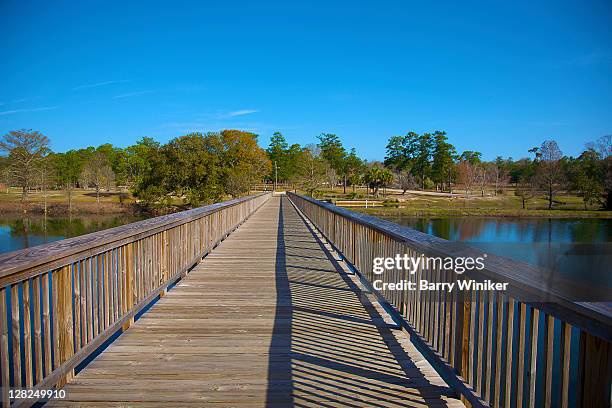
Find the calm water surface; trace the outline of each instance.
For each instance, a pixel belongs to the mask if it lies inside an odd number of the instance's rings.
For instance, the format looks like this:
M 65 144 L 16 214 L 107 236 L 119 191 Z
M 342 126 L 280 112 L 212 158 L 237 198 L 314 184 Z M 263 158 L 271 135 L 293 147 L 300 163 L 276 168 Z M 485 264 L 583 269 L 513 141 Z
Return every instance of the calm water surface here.
M 588 283 L 604 283 L 612 287 L 612 232 L 612 219 L 560 219 L 538 218 L 451 217 L 441 218 L 382 216 L 381 218 L 433 235 L 452 241 L 461 241 L 482 249 L 484 253 L 492 253 L 549 269 Z
M 119 215 L 83 216 L 67 218 L 47 217 L 33 217 L 23 218 L 19 216 L 12 216 L 0 215 L 0 254 L 38 245 L 114 227 L 141 220 L 145 217 Z

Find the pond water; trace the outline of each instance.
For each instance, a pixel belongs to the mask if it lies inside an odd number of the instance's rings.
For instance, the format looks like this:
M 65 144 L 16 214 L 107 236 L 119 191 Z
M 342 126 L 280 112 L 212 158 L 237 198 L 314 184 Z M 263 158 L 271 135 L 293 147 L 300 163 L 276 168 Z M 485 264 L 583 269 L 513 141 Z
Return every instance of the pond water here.
M 0 215 L 0 253 L 4 253 L 85 234 L 122 225 L 144 219 L 145 217 L 121 215 L 95 215 L 72 217 L 54 217 L 32 216 L 28 217 Z
M 491 253 L 545 268 L 589 284 L 605 284 L 612 288 L 612 270 L 610 266 L 612 261 L 612 219 L 509 218 L 477 217 L 445 217 L 441 218 L 382 216 L 383 219 L 452 241 L 461 241 L 481 249 L 486 253 Z

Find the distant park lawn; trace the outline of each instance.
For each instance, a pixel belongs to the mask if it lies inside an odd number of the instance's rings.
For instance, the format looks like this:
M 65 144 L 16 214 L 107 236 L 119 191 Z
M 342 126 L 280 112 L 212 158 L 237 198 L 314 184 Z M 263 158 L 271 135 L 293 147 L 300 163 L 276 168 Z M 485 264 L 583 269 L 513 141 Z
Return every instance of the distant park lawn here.
M 133 212 L 133 205 L 136 201 L 134 197 L 127 191 L 102 191 L 100 194 L 100 207 L 99 211 L 103 213 L 126 213 Z M 96 199 L 96 194 L 94 190 L 74 189 L 72 192 L 72 201 L 73 211 L 77 213 L 94 213 L 98 211 Z M 12 187 L 7 190 L 5 187 L 0 190 L 0 212 L 21 212 L 21 189 Z M 46 193 L 47 206 L 50 213 L 63 213 L 68 211 L 68 196 L 65 190 L 48 190 Z M 43 192 L 36 190 L 32 190 L 28 192 L 29 209 L 33 212 L 42 212 L 44 208 L 44 204 L 45 198 Z
M 394 190 L 381 193 L 378 198 L 369 195 L 368 200 L 382 200 L 382 206 L 370 207 L 352 207 L 351 210 L 373 215 L 404 216 L 493 216 L 528 217 L 603 218 L 612 218 L 612 211 L 604 211 L 592 206 L 585 210 L 582 198 L 575 195 L 563 193 L 555 197 L 553 208 L 549 210 L 547 201 L 543 195 L 526 200 L 526 209 L 522 209 L 522 203 L 520 197 L 515 196 L 513 190 L 509 189 L 502 194 L 494 195 L 492 191 L 486 191 L 483 198 L 478 191 L 466 198 L 463 191 L 456 191 L 457 195 L 452 197 L 445 196 L 423 195 L 429 192 L 422 192 L 401 194 L 401 191 Z M 364 188 L 357 189 L 355 194 L 347 187 L 347 194 L 343 194 L 341 188 L 320 190 L 316 198 L 323 200 L 335 200 L 350 199 L 363 200 L 366 196 Z

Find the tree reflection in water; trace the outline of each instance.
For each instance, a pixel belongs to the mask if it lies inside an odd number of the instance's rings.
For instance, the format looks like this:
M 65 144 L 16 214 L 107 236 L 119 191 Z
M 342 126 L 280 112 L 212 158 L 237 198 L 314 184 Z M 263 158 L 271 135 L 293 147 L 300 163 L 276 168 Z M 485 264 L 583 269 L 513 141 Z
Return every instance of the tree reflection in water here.
M 488 252 L 536 265 L 549 270 L 554 274 L 592 284 L 602 284 L 612 287 L 612 276 L 609 266 L 612 261 L 612 220 L 608 219 L 516 218 L 468 217 L 442 218 L 380 217 L 391 221 L 445 239 L 464 242 Z
M 141 220 L 147 217 L 119 215 L 99 215 L 72 217 L 55 217 L 33 216 L 23 217 L 2 215 L 0 219 L 0 253 L 8 252 L 89 233 L 122 225 Z

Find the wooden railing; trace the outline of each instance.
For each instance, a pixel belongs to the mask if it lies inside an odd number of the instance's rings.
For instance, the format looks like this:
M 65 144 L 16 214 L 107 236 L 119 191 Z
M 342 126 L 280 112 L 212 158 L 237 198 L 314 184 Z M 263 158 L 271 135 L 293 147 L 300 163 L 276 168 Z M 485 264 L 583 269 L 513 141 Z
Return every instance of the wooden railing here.
M 441 370 L 443 376 L 465 401 L 473 406 L 515 407 L 553 406 L 609 407 L 612 372 L 612 310 L 609 303 L 576 302 L 554 292 L 537 280 L 538 272 L 529 265 L 488 254 L 484 270 L 466 272 L 462 278 L 508 283 L 507 292 L 486 291 L 375 291 L 382 299 L 387 301 L 406 328 Z M 457 280 L 455 272 L 436 268 L 419 270 L 412 276 L 405 270 L 394 270 L 390 274 L 378 276 L 373 273 L 374 257 L 393 257 L 398 254 L 452 257 L 478 255 L 478 251 L 463 244 L 447 241 L 376 218 L 356 213 L 289 192 L 289 198 L 320 232 L 364 278 L 372 283 L 376 278 L 391 282 L 424 279 L 434 282 L 453 282 Z
M 135 315 L 159 296 L 163 296 L 168 287 L 183 275 L 270 197 L 270 192 L 256 195 L 138 222 L 90 234 L 6 254 L 0 256 L 0 362 L 3 406 L 9 406 L 9 388 L 16 389 L 45 390 L 63 386 L 74 374 L 74 369 L 119 330 L 128 328 L 134 320 Z M 13 405 L 30 405 L 33 400 L 16 400 Z

